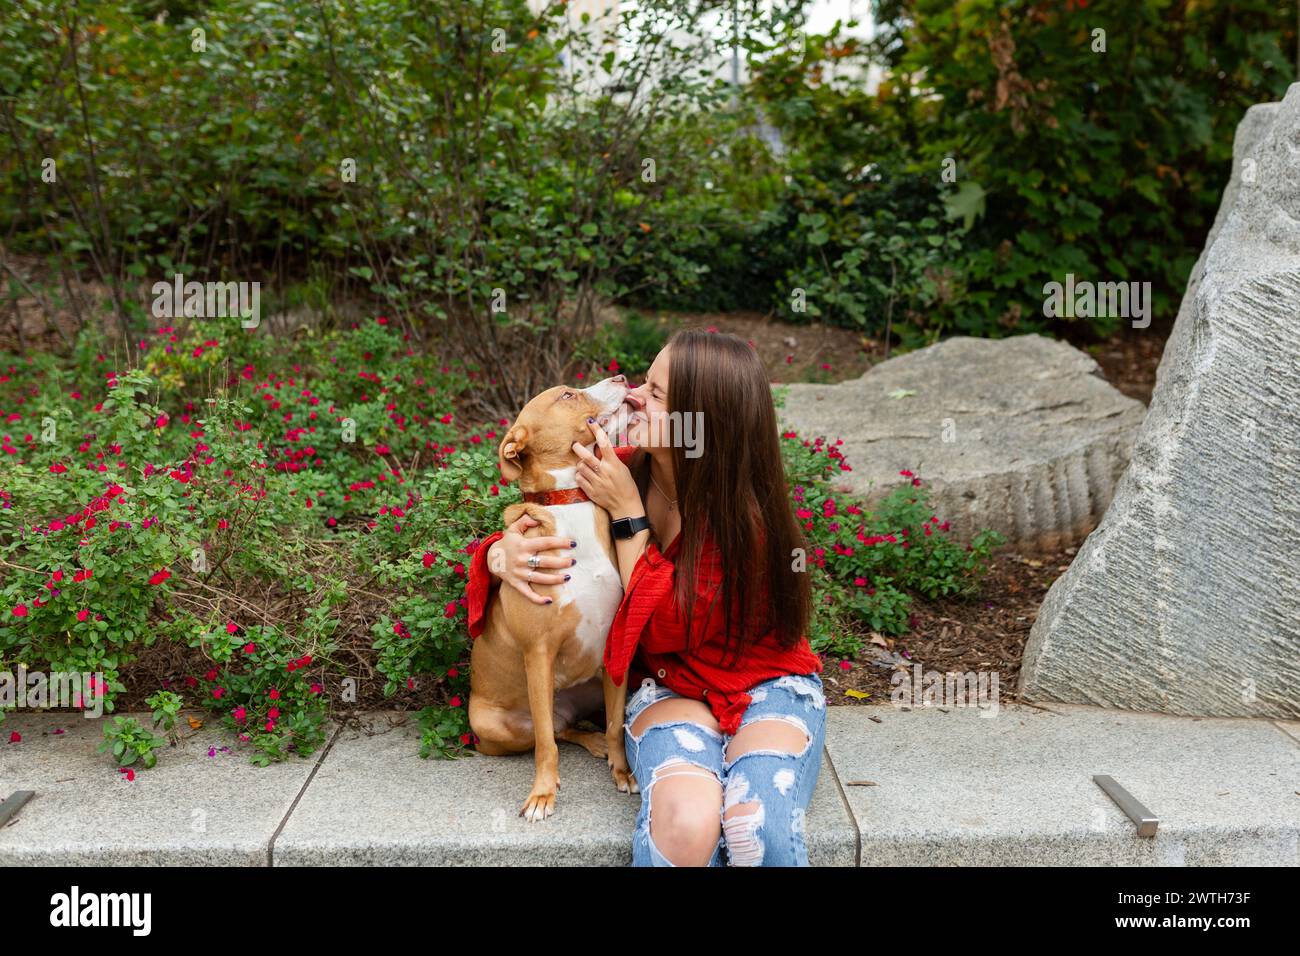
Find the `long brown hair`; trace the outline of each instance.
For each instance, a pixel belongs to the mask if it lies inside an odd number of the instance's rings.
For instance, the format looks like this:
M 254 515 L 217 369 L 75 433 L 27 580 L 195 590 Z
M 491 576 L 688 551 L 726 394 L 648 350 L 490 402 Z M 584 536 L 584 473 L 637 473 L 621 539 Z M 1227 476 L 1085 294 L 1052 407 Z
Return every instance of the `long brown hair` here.
M 725 624 L 724 654 L 734 652 L 734 663 L 756 639 L 772 631 L 780 645 L 793 648 L 805 634 L 810 612 L 810 586 L 807 573 L 793 570 L 796 549 L 807 547 L 791 507 L 781 456 L 775 411 L 768 374 L 751 344 L 734 335 L 686 328 L 675 333 L 667 343 L 671 356 L 667 401 L 668 410 L 702 422 L 702 454 L 688 458 L 684 441 L 674 441 L 672 468 L 681 523 L 681 541 L 675 562 L 674 589 L 678 609 L 692 608 L 695 603 L 695 580 L 706 534 L 710 533 L 720 552 L 722 575 L 720 594 Z M 644 500 L 649 476 L 650 456 L 640 451 L 630 463 Z M 690 648 L 692 615 L 683 610 L 687 644 Z M 711 605 L 702 620 L 714 613 Z

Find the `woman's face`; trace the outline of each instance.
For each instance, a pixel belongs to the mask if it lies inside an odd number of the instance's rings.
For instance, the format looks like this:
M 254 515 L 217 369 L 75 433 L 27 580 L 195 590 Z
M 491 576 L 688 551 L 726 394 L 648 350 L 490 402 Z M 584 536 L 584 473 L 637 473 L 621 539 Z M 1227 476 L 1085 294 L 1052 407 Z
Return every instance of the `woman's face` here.
M 669 366 L 669 349 L 665 347 L 657 356 L 647 373 L 643 384 L 629 391 L 627 400 L 636 410 L 630 418 L 627 432 L 629 444 L 645 448 L 660 448 L 668 446 L 670 428 L 666 427 Z

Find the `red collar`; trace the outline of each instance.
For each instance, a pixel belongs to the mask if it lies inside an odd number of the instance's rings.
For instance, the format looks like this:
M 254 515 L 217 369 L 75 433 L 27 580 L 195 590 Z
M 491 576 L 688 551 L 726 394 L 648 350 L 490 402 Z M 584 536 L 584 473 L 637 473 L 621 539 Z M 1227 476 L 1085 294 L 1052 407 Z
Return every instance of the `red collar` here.
M 523 501 L 546 506 L 576 503 L 591 500 L 580 487 L 542 491 L 522 492 Z

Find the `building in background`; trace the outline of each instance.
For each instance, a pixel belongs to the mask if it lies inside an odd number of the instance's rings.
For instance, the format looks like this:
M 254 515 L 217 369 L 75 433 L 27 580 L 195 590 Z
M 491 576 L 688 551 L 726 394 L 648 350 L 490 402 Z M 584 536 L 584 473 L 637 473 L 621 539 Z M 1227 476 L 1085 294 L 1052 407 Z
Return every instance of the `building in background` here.
M 625 62 L 635 57 L 638 44 L 635 29 L 620 29 L 621 16 L 625 14 L 634 19 L 638 6 L 635 0 L 568 0 L 564 13 L 569 29 L 586 33 L 593 62 L 578 64 L 585 73 L 597 73 L 599 59 L 612 43 L 616 47 L 619 60 Z M 748 83 L 748 67 L 734 37 L 735 10 L 745 0 L 721 0 L 702 20 L 702 37 L 675 36 L 674 41 L 683 43 L 695 41 L 712 48 L 712 72 L 721 79 L 740 84 Z M 870 41 L 875 33 L 870 0 L 811 0 L 806 9 L 808 33 L 826 33 L 838 20 L 847 23 L 856 21 L 856 26 L 842 28 L 842 36 Z M 874 64 L 864 72 L 858 64 L 838 62 L 831 67 L 837 72 L 828 76 L 830 82 L 865 82 L 869 92 L 874 92 L 881 78 L 880 69 Z M 539 14 L 553 0 L 529 0 L 529 7 Z M 575 67 L 571 52 L 566 50 L 562 57 L 565 68 Z M 770 3 L 759 0 L 761 9 L 771 9 Z
M 615 67 L 612 75 L 601 68 L 601 60 L 611 47 L 616 51 L 616 62 L 624 65 L 634 62 L 639 45 L 636 23 L 638 4 L 633 0 L 568 0 L 563 13 L 569 30 L 583 34 L 582 50 L 563 50 L 560 61 L 580 93 L 611 92 L 631 92 L 614 87 L 621 68 Z M 700 45 L 705 72 L 741 88 L 750 81 L 749 70 L 735 33 L 736 11 L 744 0 L 721 0 L 702 19 L 699 30 L 689 35 L 685 31 L 670 35 L 673 42 L 682 45 Z M 871 41 L 875 31 L 870 0 L 811 0 L 806 9 L 806 33 L 825 34 L 839 21 L 843 23 L 840 37 Z M 864 68 L 860 63 L 837 60 L 827 62 L 824 82 L 836 84 L 864 84 L 868 93 L 875 93 L 883 74 L 876 63 Z M 785 151 L 778 131 L 762 119 L 751 131 L 779 156 Z M 529 7 L 539 15 L 553 0 L 529 0 Z M 759 0 L 760 9 L 771 10 L 771 3 Z

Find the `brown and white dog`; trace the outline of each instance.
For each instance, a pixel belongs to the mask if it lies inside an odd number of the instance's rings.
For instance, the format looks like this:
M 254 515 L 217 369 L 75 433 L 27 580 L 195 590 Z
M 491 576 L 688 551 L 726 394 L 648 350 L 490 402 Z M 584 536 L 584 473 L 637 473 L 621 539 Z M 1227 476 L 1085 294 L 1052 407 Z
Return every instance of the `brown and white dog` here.
M 541 523 L 525 532 L 528 537 L 559 535 L 577 542 L 566 554 L 577 559 L 567 583 L 533 585 L 538 594 L 554 598 L 550 605 L 536 605 L 510 586 L 498 588 L 486 611 L 485 628 L 472 644 L 469 719 L 481 753 L 498 756 L 535 750 L 535 780 L 520 814 L 532 823 L 553 814 L 559 784 L 557 739 L 580 744 L 596 757 L 606 757 L 618 791 L 639 792 L 627 763 L 622 734 L 628 683 L 616 688 L 603 668 L 604 641 L 624 594 L 610 527 L 611 516 L 578 489 L 575 477 L 579 459 L 572 449 L 574 442 L 595 449 L 588 417 L 594 418 L 616 444 L 626 430 L 630 408 L 623 402 L 630 387 L 620 374 L 583 390 L 558 385 L 539 394 L 526 405 L 498 447 L 502 477 L 517 483 L 526 500 L 505 509 L 504 522 L 507 527 L 526 512 Z M 575 731 L 574 722 L 599 708 L 603 699 L 606 721 L 605 733 Z M 545 573 L 566 573 L 561 569 L 547 569 Z

